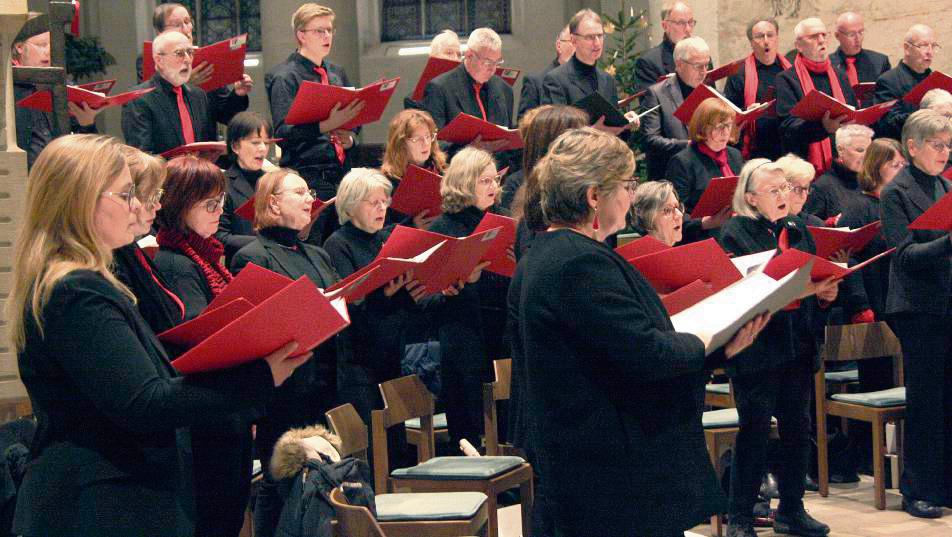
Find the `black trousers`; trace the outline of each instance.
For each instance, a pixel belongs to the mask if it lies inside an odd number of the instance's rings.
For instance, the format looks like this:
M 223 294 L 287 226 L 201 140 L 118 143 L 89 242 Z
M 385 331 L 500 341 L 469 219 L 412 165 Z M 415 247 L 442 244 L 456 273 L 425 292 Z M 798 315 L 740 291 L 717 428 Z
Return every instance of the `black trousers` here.
M 253 442 L 250 421 L 244 416 L 235 414 L 220 424 L 192 428 L 193 473 L 195 482 L 195 502 L 196 508 L 195 535 L 203 537 L 237 537 L 244 522 L 244 513 L 249 501 L 253 456 Z
M 810 413 L 813 384 L 812 360 L 800 359 L 799 361 L 782 364 L 775 368 L 748 375 L 737 375 L 732 378 L 739 419 L 739 432 L 736 438 L 731 475 L 729 510 L 730 516 L 751 517 L 767 462 L 767 450 L 772 416 L 777 418 L 780 439 L 780 466 L 777 474 L 780 496 L 780 511 L 791 512 L 801 507 L 804 493 L 804 478 L 808 468 L 810 449 Z
M 924 314 L 898 314 L 889 319 L 889 324 L 900 340 L 902 347 L 907 404 L 903 450 L 904 468 L 900 486 L 903 495 L 918 500 L 924 500 L 947 506 L 952 504 L 952 315 L 941 316 Z

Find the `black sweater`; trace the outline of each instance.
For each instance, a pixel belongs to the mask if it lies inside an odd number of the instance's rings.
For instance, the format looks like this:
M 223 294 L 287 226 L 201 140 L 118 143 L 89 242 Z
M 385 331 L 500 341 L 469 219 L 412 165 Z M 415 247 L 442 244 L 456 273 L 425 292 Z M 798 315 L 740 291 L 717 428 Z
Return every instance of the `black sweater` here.
M 249 200 L 254 197 L 258 179 L 265 173 L 261 170 L 255 171 L 244 170 L 236 162 L 224 173 L 228 179 L 227 193 L 222 214 L 219 221 L 219 226 L 215 236 L 225 247 L 226 266 L 230 265 L 231 260 L 235 253 L 250 242 L 254 240 L 255 234 L 253 227 L 253 222 L 235 214 L 235 211 Z

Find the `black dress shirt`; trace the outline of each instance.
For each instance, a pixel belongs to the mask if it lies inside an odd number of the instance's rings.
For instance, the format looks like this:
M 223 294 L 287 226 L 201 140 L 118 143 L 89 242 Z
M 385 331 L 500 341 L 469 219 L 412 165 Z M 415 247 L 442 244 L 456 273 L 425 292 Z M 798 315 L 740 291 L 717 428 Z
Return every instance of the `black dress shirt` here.
M 242 169 L 239 164 L 235 163 L 224 173 L 228 179 L 227 192 L 223 210 L 215 236 L 225 247 L 226 266 L 230 265 L 232 258 L 237 251 L 254 240 L 255 234 L 252 222 L 236 214 L 235 211 L 243 205 L 250 199 L 254 197 L 258 179 L 265 173 L 261 170 L 253 171 Z
M 665 36 L 660 44 L 648 50 L 637 58 L 635 64 L 635 75 L 636 91 L 640 91 L 658 82 L 658 78 L 675 71 L 675 61 L 673 56 L 674 44 Z

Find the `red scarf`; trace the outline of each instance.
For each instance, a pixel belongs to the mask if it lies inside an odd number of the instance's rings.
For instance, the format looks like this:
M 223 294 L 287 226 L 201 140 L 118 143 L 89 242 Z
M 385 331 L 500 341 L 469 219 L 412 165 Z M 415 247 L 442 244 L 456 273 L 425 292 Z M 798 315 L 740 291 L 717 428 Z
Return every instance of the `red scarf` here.
M 730 177 L 735 175 L 728 162 L 728 156 L 726 147 L 721 150 L 716 152 L 703 142 L 694 142 L 695 146 L 699 152 L 713 160 L 718 165 L 722 177 Z
M 832 89 L 834 99 L 842 103 L 846 102 L 839 80 L 829 59 L 824 62 L 814 62 L 797 53 L 794 63 L 794 68 L 801 84 L 801 88 L 804 95 L 815 89 L 810 73 L 826 73 Z M 816 170 L 816 176 L 818 177 L 827 171 L 832 164 L 832 148 L 830 140 L 827 136 L 822 141 L 810 143 L 808 153 L 808 160 Z
M 186 256 L 199 266 L 212 292 L 213 296 L 217 296 L 233 278 L 230 272 L 222 265 L 220 260 L 224 252 L 224 245 L 212 236 L 204 240 L 192 231 L 184 232 L 165 228 L 161 228 L 156 238 L 159 246 L 176 251 Z
M 752 52 L 745 61 L 744 98 L 744 110 L 757 101 L 757 91 L 759 83 L 759 78 L 756 66 L 757 64 L 755 55 Z M 756 132 L 756 121 L 747 123 L 744 129 L 743 157 L 749 161 Z M 784 70 L 789 69 L 792 64 L 782 55 L 777 53 L 776 60 Z

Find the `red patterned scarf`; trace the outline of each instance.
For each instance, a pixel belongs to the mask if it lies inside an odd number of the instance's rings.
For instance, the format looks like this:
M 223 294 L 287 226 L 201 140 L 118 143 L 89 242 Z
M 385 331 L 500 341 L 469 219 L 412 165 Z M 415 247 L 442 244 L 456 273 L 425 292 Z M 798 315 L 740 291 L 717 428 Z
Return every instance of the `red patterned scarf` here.
M 165 228 L 161 228 L 156 238 L 159 245 L 183 254 L 197 264 L 201 270 L 212 292 L 213 296 L 217 296 L 233 278 L 229 271 L 221 264 L 221 258 L 224 252 L 224 245 L 213 237 L 203 239 L 192 231 L 184 232 Z

